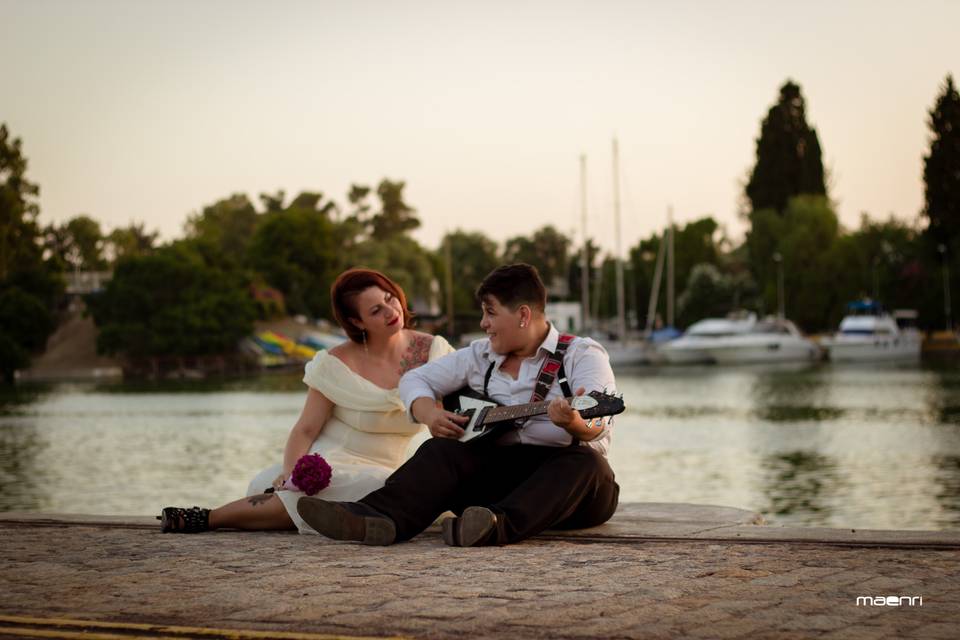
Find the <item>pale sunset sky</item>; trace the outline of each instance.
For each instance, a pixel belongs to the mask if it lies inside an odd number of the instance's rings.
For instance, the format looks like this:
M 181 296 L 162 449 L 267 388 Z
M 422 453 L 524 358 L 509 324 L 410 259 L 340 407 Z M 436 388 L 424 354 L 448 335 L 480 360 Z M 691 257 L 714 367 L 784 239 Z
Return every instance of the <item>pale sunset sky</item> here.
M 0 0 L 0 120 L 23 142 L 30 179 L 41 186 L 41 223 L 60 222 L 85 212 L 101 222 L 105 232 L 136 220 L 168 240 L 181 235 L 186 216 L 233 192 L 246 192 L 257 205 L 260 192 L 319 190 L 344 205 L 350 183 L 376 184 L 383 176 L 407 181 L 406 197 L 424 224 L 414 237 L 433 249 L 448 229 L 479 230 L 500 241 L 552 223 L 567 234 L 580 229 L 579 155 L 587 155 L 590 234 L 613 249 L 611 139 L 620 144 L 624 250 L 663 225 L 670 204 L 679 223 L 711 214 L 737 239 L 745 228 L 737 213 L 762 120 L 787 78 L 801 84 L 809 122 L 818 132 L 841 223 L 856 228 L 861 213 L 915 220 L 923 204 L 922 157 L 928 150 L 927 114 L 949 72 L 960 81 L 960 0 L 788 2 L 765 1 L 591 2 L 322 1 L 302 2 Z

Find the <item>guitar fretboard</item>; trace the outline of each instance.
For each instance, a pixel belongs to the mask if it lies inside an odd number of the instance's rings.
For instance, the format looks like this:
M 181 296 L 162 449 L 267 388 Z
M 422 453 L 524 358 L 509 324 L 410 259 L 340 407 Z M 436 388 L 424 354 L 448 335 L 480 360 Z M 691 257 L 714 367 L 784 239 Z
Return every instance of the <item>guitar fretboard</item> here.
M 550 401 L 541 401 L 541 402 L 491 408 L 484 417 L 483 424 L 487 424 L 514 420 L 547 413 L 547 411 Z

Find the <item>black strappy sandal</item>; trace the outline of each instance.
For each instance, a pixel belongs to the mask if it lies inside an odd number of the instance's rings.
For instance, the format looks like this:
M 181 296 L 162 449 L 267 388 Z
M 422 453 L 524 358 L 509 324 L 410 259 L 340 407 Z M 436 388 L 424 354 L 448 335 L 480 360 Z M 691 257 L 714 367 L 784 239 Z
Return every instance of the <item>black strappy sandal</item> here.
M 161 533 L 195 533 L 209 531 L 209 518 L 210 510 L 195 506 L 189 509 L 174 507 L 163 508 L 161 515 L 156 518 L 161 521 Z

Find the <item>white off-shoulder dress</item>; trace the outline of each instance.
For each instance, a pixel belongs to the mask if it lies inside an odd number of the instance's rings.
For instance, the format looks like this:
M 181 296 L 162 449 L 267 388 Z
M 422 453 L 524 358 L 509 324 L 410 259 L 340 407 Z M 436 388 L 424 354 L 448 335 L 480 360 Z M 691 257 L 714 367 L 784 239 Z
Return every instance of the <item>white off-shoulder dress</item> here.
M 321 350 L 306 366 L 303 381 L 310 387 L 319 391 L 336 406 L 308 453 L 320 453 L 332 467 L 330 485 L 315 496 L 336 501 L 355 501 L 383 486 L 386 478 L 413 453 L 409 449 L 414 436 L 424 435 L 426 428 L 410 421 L 396 389 L 385 389 L 374 384 L 356 373 L 337 357 Z M 293 522 L 301 533 L 317 533 L 297 514 L 296 505 L 303 492 L 284 490 L 277 492 Z M 276 464 L 259 473 L 250 484 L 247 491 L 248 496 L 262 493 L 282 471 L 282 464 Z M 428 359 L 432 361 L 454 350 L 443 337 L 437 336 L 432 341 Z

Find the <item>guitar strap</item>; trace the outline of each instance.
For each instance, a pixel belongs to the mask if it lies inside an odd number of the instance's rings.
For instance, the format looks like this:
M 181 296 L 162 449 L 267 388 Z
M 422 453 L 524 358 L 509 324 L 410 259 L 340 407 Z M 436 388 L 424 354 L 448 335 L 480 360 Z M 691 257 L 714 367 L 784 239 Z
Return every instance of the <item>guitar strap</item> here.
M 573 397 L 568 383 L 563 361 L 566 351 L 575 336 L 568 334 L 561 334 L 558 340 L 556 351 L 548 355 L 540 369 L 531 399 L 531 403 L 539 402 L 544 400 L 555 379 L 559 376 L 559 381 L 564 397 Z M 488 386 L 495 364 L 491 362 L 485 374 L 483 389 L 483 396 L 489 398 Z
M 575 336 L 568 334 L 560 334 L 556 350 L 547 357 L 541 367 L 530 402 L 534 403 L 543 401 L 555 380 L 559 377 L 559 381 L 564 397 L 572 397 L 563 363 L 565 353 Z
M 545 359 L 538 374 L 536 383 L 531 398 L 531 403 L 539 402 L 544 400 L 551 386 L 558 377 L 564 397 L 572 397 L 563 362 L 565 353 L 575 336 L 568 334 L 560 334 L 556 350 Z M 488 385 L 496 362 L 491 362 L 485 374 L 483 390 L 483 396 L 489 399 Z M 526 422 L 527 418 L 522 418 L 515 421 L 515 426 L 519 428 Z

